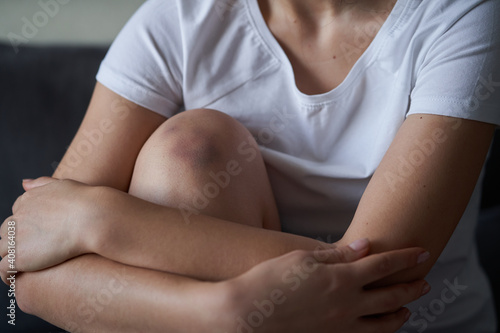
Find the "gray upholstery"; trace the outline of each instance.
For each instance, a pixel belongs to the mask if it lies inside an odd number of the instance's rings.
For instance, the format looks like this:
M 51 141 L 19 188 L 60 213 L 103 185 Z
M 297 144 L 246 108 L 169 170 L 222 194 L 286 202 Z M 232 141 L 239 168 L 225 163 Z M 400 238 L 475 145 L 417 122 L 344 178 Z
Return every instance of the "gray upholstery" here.
M 55 162 L 60 160 L 76 132 L 86 110 L 95 82 L 95 76 L 99 65 L 106 52 L 103 48 L 52 47 L 48 48 L 23 47 L 17 55 L 9 45 L 0 45 L 0 151 L 1 155 L 0 174 L 0 222 L 11 215 L 11 207 L 17 196 L 22 195 L 21 179 L 53 174 Z M 0 332 L 55 332 L 62 331 L 34 317 L 27 315 L 16 309 L 16 327 L 7 324 L 6 308 L 8 305 L 7 286 L 0 282 Z

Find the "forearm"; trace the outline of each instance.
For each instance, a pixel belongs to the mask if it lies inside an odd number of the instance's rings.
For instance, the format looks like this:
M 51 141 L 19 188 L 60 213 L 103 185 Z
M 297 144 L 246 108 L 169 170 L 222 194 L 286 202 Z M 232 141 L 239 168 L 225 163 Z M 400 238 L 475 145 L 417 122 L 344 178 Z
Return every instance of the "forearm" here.
M 183 212 L 177 209 L 156 205 L 133 197 L 123 192 L 105 188 L 101 201 L 104 209 L 110 212 L 103 221 L 90 221 L 86 234 L 93 235 L 89 240 L 91 251 L 107 258 L 130 265 L 171 272 L 204 280 L 219 280 L 234 277 L 263 261 L 297 249 L 311 250 L 327 245 L 316 240 L 290 234 L 246 226 L 203 215 L 191 215 L 188 222 L 184 218 Z
M 381 284 L 409 281 L 425 277 L 442 252 L 458 223 L 469 201 L 483 164 L 493 132 L 493 126 L 482 123 L 451 118 L 425 115 L 413 116 L 404 124 L 370 182 L 359 205 L 351 225 L 339 245 L 346 244 L 355 239 L 365 236 L 371 240 L 373 253 L 414 246 L 427 248 L 431 255 L 430 260 L 425 264 L 383 280 Z M 421 156 L 418 165 L 409 164 L 416 155 Z M 422 150 L 425 144 L 427 156 Z M 407 168 L 405 173 L 400 172 L 403 168 Z
M 202 332 L 208 327 L 224 329 L 224 316 L 230 309 L 224 308 L 225 294 L 220 284 L 202 282 L 179 276 L 123 265 L 95 255 L 84 255 L 49 269 L 32 273 L 24 273 L 19 276 L 17 298 L 21 309 L 44 319 L 71 332 Z

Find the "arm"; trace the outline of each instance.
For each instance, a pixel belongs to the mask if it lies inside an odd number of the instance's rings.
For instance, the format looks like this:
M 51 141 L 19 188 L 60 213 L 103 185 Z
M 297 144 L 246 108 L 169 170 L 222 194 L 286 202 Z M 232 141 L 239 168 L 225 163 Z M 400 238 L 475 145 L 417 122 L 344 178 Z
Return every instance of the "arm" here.
M 166 118 L 127 100 L 113 92 L 101 84 L 97 83 L 88 109 L 80 127 L 65 155 L 54 174 L 55 179 L 73 179 L 91 185 L 99 185 L 112 187 L 124 191 L 128 190 L 135 162 L 142 147 L 151 134 L 164 122 Z M 88 156 L 82 156 L 80 146 L 83 142 L 91 143 L 92 150 Z
M 426 266 L 394 278 L 394 282 L 411 280 L 424 277 L 440 255 L 463 213 L 479 176 L 494 130 L 494 125 L 447 117 L 428 115 L 413 115 L 408 118 L 402 126 L 372 179 L 363 196 L 351 225 L 338 245 L 345 245 L 357 239 L 366 237 L 372 241 L 374 253 L 413 246 L 419 246 L 430 250 L 432 257 Z M 88 250 L 123 263 L 184 274 L 203 279 L 222 279 L 238 275 L 258 263 L 268 259 L 296 249 L 314 249 L 319 243 L 313 240 L 288 234 L 253 228 L 205 216 L 195 216 L 190 225 L 184 224 L 180 211 L 143 202 L 126 195 L 107 190 L 104 202 L 111 206 L 116 205 L 113 210 L 124 212 L 122 216 L 105 220 L 88 219 L 86 228 L 93 231 L 97 241 L 86 246 Z M 407 161 L 421 155 L 422 160 L 406 174 L 400 175 Z M 138 220 L 148 224 L 148 228 L 137 228 Z M 433 230 L 434 237 L 428 237 L 428 230 Z M 158 234 L 170 235 L 159 239 Z
M 414 248 L 362 258 L 368 252 L 367 242 L 362 249 L 355 251 L 348 247 L 326 251 L 313 252 L 297 251 L 261 264 L 239 277 L 228 281 L 215 283 L 201 282 L 175 275 L 123 265 L 95 255 L 86 255 L 71 260 L 50 269 L 16 276 L 16 297 L 22 310 L 40 317 L 73 333 L 94 332 L 235 332 L 248 330 L 251 312 L 262 311 L 267 314 L 262 324 L 255 326 L 254 332 L 334 332 L 338 333 L 361 332 L 386 333 L 393 332 L 401 326 L 409 314 L 408 310 L 399 307 L 427 293 L 425 281 L 376 290 L 365 290 L 362 286 L 383 276 L 417 265 L 422 249 Z M 298 307 L 309 309 L 313 315 L 300 317 L 296 316 Z M 290 273 L 295 267 L 302 268 L 294 277 Z M 376 313 L 385 313 L 371 318 L 364 317 Z M 5 281 L 5 272 L 2 268 L 2 277 Z M 341 266 L 334 263 L 345 262 Z
M 373 244 L 373 253 L 411 246 L 422 246 L 430 251 L 431 258 L 426 265 L 397 275 L 383 282 L 408 281 L 425 276 L 437 259 L 451 236 L 467 205 L 478 178 L 488 150 L 495 127 L 490 124 L 441 116 L 418 114 L 410 116 L 400 129 L 363 195 L 351 225 L 339 243 L 341 245 L 359 237 L 369 237 Z M 420 157 L 419 162 L 407 169 L 409 160 Z M 432 238 L 428 235 L 432 229 Z
M 228 307 L 228 289 L 223 286 L 193 280 L 179 276 L 123 265 L 95 255 L 85 255 L 66 262 L 50 269 L 31 273 L 22 273 L 16 277 L 16 297 L 19 307 L 25 312 L 36 315 L 72 333 L 93 332 L 201 332 L 207 327 L 224 328 L 225 322 L 221 314 L 231 313 L 234 309 Z
M 205 280 L 221 280 L 236 276 L 265 260 L 299 249 L 313 250 L 320 246 L 327 248 L 332 246 L 309 238 L 237 224 L 209 216 L 199 215 L 192 216 L 189 225 L 185 223 L 181 212 L 177 209 L 154 204 L 109 187 L 90 186 L 77 182 L 44 177 L 36 180 L 25 182 L 24 187 L 28 190 L 14 203 L 12 220 L 17 222 L 16 232 L 18 239 L 24 239 L 17 246 L 16 264 L 19 271 L 35 271 L 58 264 L 68 259 L 87 253 L 94 253 L 124 264 L 179 274 Z M 3 224 L 0 232 L 5 235 L 7 224 Z
M 80 251 L 71 251 L 73 255 L 90 252 L 100 254 L 113 260 L 136 266 L 173 272 L 205 279 L 221 279 L 234 276 L 265 260 L 296 249 L 314 249 L 320 242 L 308 238 L 252 228 L 205 216 L 193 216 L 191 225 L 187 225 L 178 210 L 151 204 L 131 196 L 124 192 L 128 189 L 135 161 L 144 143 L 165 118 L 123 98 L 98 83 L 86 115 L 79 130 L 54 175 L 55 178 L 75 180 L 86 184 L 102 186 L 88 191 L 79 186 L 68 187 L 66 192 L 51 191 L 42 196 L 41 191 L 33 191 L 33 206 L 31 210 L 34 222 L 41 223 L 43 211 L 47 221 L 56 221 L 62 216 L 68 220 L 61 220 L 60 226 L 46 226 L 50 231 L 37 238 L 40 246 L 62 244 L 56 239 L 41 245 L 42 237 L 57 236 L 53 231 L 68 228 L 77 232 L 78 236 L 93 234 L 85 239 L 90 242 Z M 75 157 L 79 145 L 85 141 L 96 142 L 90 155 Z M 88 206 L 77 209 L 76 193 L 84 195 L 89 192 Z M 21 270 L 33 270 L 44 268 L 27 263 L 23 267 L 22 258 L 18 258 Z M 97 206 L 101 208 L 98 215 L 85 215 Z M 66 235 L 61 232 L 60 237 L 66 240 Z M 23 197 L 31 197 L 29 190 Z M 36 243 L 29 242 L 34 248 Z M 57 256 L 46 256 L 52 259 Z
M 444 121 L 444 117 L 428 116 L 411 116 L 402 127 L 372 180 L 361 202 L 351 227 L 340 245 L 361 237 L 374 238 L 374 251 L 381 251 L 410 246 L 422 246 L 431 250 L 434 262 L 445 245 L 461 215 L 476 181 L 493 132 L 493 126 L 470 121 Z M 85 244 L 79 253 L 93 252 L 126 264 L 173 272 L 198 278 L 216 280 L 236 276 L 258 263 L 296 249 L 315 249 L 320 242 L 299 236 L 252 228 L 205 216 L 196 216 L 191 224 L 186 225 L 179 210 L 155 205 L 132 197 L 127 194 L 101 187 L 101 194 L 90 197 L 98 197 L 101 207 L 96 215 L 76 218 L 72 216 L 76 202 L 74 198 L 81 190 L 73 188 L 62 191 L 45 191 L 45 198 L 40 192 L 42 188 L 28 191 L 25 196 L 34 193 L 40 204 L 30 210 L 40 220 L 40 211 L 55 212 L 53 217 L 46 216 L 48 221 L 57 221 L 61 217 L 72 217 L 70 221 L 61 221 L 60 227 L 47 229 L 60 230 L 72 225 L 78 236 L 90 230 L 94 237 L 89 238 L 92 242 Z M 412 174 L 405 178 L 398 177 L 400 158 L 413 153 L 419 144 L 433 139 L 433 151 Z M 88 164 L 93 166 L 80 169 L 87 179 L 92 177 L 91 173 L 112 168 L 101 161 L 89 159 Z M 437 228 L 442 238 L 430 239 L 425 235 L 430 226 Z M 408 280 L 424 276 L 433 264 L 429 265 L 417 275 L 409 275 Z M 120 135 L 110 136 L 105 140 L 120 140 Z M 439 203 L 424 210 L 428 203 Z M 82 208 L 76 212 L 87 212 L 91 209 Z M 462 211 L 454 209 L 457 204 L 462 206 Z M 454 183 L 455 176 L 463 181 Z M 453 167 L 455 173 L 445 172 Z M 65 204 L 60 204 L 65 200 L 74 200 Z M 451 200 L 440 203 L 446 197 Z M 60 244 L 53 241 L 45 244 Z M 54 209 L 48 209 L 49 203 Z
M 162 206 L 150 203 L 121 192 L 107 188 L 101 188 L 99 198 L 104 208 L 97 210 L 103 212 L 107 210 L 121 213 L 100 215 L 98 218 L 82 220 L 80 225 L 95 237 L 84 237 L 83 242 L 83 252 L 98 254 L 109 259 L 129 265 L 176 273 L 204 280 L 222 280 L 237 276 L 261 262 L 298 249 L 313 250 L 319 247 L 329 248 L 330 245 L 313 239 L 282 232 L 263 229 L 230 222 L 205 215 L 197 215 L 190 217 L 190 223 L 186 224 L 179 209 Z
M 191 279 L 124 265 L 96 256 L 80 256 L 52 268 L 32 273 L 22 273 L 17 280 L 17 298 L 22 309 L 73 331 L 111 331 L 116 327 L 138 331 L 146 321 L 153 332 L 170 328 L 174 331 L 190 328 L 187 326 L 177 327 L 178 322 L 175 317 L 171 323 L 169 313 L 173 313 L 183 321 L 192 320 L 191 325 L 204 325 L 212 319 L 203 317 L 198 322 L 189 315 L 189 310 L 199 305 L 200 299 L 190 297 L 192 291 L 199 291 L 215 284 L 201 284 Z M 316 276 L 322 284 L 329 282 L 334 283 L 333 289 L 326 287 L 323 291 L 333 290 L 332 295 L 322 297 L 323 300 L 338 299 L 339 318 L 344 324 L 346 318 L 341 299 L 355 295 L 360 298 L 359 304 L 369 296 L 371 306 L 360 308 L 354 307 L 348 315 L 353 321 L 378 332 L 392 331 L 404 321 L 405 311 L 397 311 L 400 306 L 422 295 L 423 282 L 382 289 L 376 293 L 364 292 L 362 286 L 370 281 L 365 276 L 380 277 L 415 265 L 417 256 L 422 250 L 407 253 L 389 254 L 378 257 L 375 262 L 371 259 L 360 266 L 338 266 L 339 272 L 327 270 Z M 124 152 L 122 142 L 128 131 L 122 129 L 139 122 L 146 124 L 137 136 L 145 140 L 155 126 L 154 115 L 146 110 L 136 111 L 131 111 L 124 124 L 117 121 L 115 130 L 102 138 L 93 155 L 69 169 L 58 169 L 56 176 L 75 179 L 92 184 L 101 184 L 125 189 L 129 184 L 117 175 L 130 175 L 133 162 L 126 160 L 135 158 L 134 154 Z M 60 181 L 26 192 L 14 206 L 33 205 L 31 212 L 36 217 L 32 220 L 42 223 L 62 219 L 56 212 L 61 207 L 72 207 L 61 221 L 75 230 L 73 222 L 89 211 L 76 209 L 71 204 L 85 192 L 94 203 L 100 199 L 91 193 L 99 187 L 79 185 L 81 190 L 76 190 L 76 181 Z M 303 257 L 295 258 L 297 253 L 277 261 L 268 261 L 248 274 L 244 274 L 234 288 L 239 291 L 238 297 L 252 297 L 259 291 L 265 297 L 283 282 L 283 277 L 276 268 L 279 262 L 284 273 L 296 283 L 298 276 L 288 276 L 304 263 L 303 252 L 298 252 Z M 126 269 L 137 283 L 128 286 L 105 307 L 90 320 L 92 313 L 81 307 L 92 301 L 86 295 L 102 291 L 101 281 L 112 281 L 116 269 Z M 98 85 L 95 94 L 104 94 L 98 103 L 94 101 L 72 146 L 78 145 L 79 140 L 86 137 L 83 130 L 91 130 L 105 118 L 100 114 L 111 107 L 105 101 L 127 102 Z M 283 318 L 287 320 L 275 320 L 276 325 L 294 324 L 286 318 L 295 318 L 294 314 L 298 305 L 302 306 L 310 297 L 310 289 L 300 288 L 304 296 L 286 304 L 289 312 L 273 318 Z M 375 313 L 396 312 L 379 318 L 381 320 L 359 321 L 363 316 Z M 114 165 L 114 159 L 108 158 L 108 149 L 115 149 L 114 156 L 123 160 L 119 165 Z M 48 248 L 35 246 L 34 251 L 26 254 L 27 258 L 44 251 Z M 342 256 L 336 262 L 355 260 L 361 256 Z M 16 221 L 23 215 L 21 226 L 28 225 L 26 217 L 30 214 L 14 216 Z M 47 241 L 44 245 L 54 245 L 60 248 L 65 242 Z M 6 260 L 2 260 L 0 267 L 5 282 Z M 320 309 L 332 309 L 331 304 L 319 304 L 314 297 L 313 303 L 321 305 Z M 41 235 L 48 237 L 59 234 L 50 229 Z M 7 252 L 5 238 L 0 241 L 3 255 Z M 66 155 L 60 168 L 71 165 Z M 52 200 L 45 200 L 40 194 L 43 189 Z M 67 186 L 69 192 L 59 191 L 56 186 Z M 319 286 L 311 279 L 307 279 L 312 287 Z M 129 198 L 124 192 L 112 191 L 124 197 Z M 213 313 L 227 313 L 218 307 Z M 269 279 L 269 272 L 274 272 L 273 278 L 274 284 Z M 231 304 L 230 309 L 237 308 L 240 302 Z M 332 325 L 338 322 L 335 318 L 326 323 Z M 210 298 L 210 309 L 217 301 Z M 67 319 L 77 324 L 68 327 Z M 152 307 L 160 311 L 143 311 Z M 29 245 L 33 243 L 28 241 L 17 244 Z M 140 317 L 133 316 L 140 309 Z M 123 170 L 115 170 L 123 166 L 128 166 Z M 391 260 L 396 260 L 394 265 L 388 264 Z M 304 276 L 303 272 L 298 271 L 300 278 Z M 23 259 L 19 252 L 17 259 Z M 253 300 L 249 300 L 246 310 Z M 179 298 L 168 297 L 173 294 Z M 311 317 L 315 324 L 319 322 Z M 184 301 L 178 302 L 180 296 Z M 218 291 L 216 297 L 220 298 Z
M 411 246 L 421 246 L 432 251 L 434 262 L 443 249 L 466 205 L 482 165 L 493 130 L 491 125 L 434 116 L 411 116 L 402 127 L 369 185 L 359 207 L 353 222 L 340 244 L 345 244 L 361 237 L 373 238 L 375 252 Z M 172 272 L 206 280 L 218 280 L 236 276 L 260 262 L 297 249 L 313 250 L 321 243 L 311 239 L 288 234 L 253 228 L 206 216 L 194 216 L 191 224 L 185 224 L 182 215 L 178 210 L 156 205 L 138 199 L 122 192 L 102 187 L 91 189 L 90 198 L 98 198 L 98 213 L 61 222 L 59 227 L 48 226 L 47 230 L 62 230 L 72 225 L 71 231 L 76 231 L 76 237 L 90 233 L 94 237 L 86 237 L 83 245 L 79 251 L 57 252 L 75 255 L 92 252 L 116 261 L 135 266 Z M 25 195 L 39 201 L 30 211 L 40 220 L 40 211 L 55 212 L 53 217 L 46 216 L 48 221 L 58 221 L 60 215 L 65 216 L 77 206 L 74 193 L 82 193 L 79 188 L 65 186 L 66 190 L 48 191 L 42 188 L 29 190 Z M 423 143 L 432 142 L 432 151 L 407 179 L 398 175 L 401 158 L 406 159 Z M 406 281 L 425 276 L 432 263 L 416 274 L 409 271 Z M 427 230 L 432 227 L 440 237 L 427 238 Z M 90 203 L 76 211 L 88 213 L 95 204 Z M 44 267 L 27 267 L 23 270 L 36 270 Z M 62 243 L 57 241 L 50 241 L 40 245 Z M 45 256 L 53 261 L 56 256 Z M 85 170 L 97 170 L 96 166 Z M 445 172 L 453 167 L 454 172 Z M 65 208 L 69 212 L 60 214 Z

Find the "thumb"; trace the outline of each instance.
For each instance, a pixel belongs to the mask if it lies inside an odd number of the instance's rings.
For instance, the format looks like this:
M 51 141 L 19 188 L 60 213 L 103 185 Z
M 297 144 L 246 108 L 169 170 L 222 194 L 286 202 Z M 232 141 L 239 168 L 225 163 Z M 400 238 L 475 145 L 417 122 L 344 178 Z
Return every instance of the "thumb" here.
M 33 179 L 25 179 L 22 184 L 25 191 L 28 191 L 34 188 L 46 185 L 47 184 L 57 180 L 57 179 L 50 177 L 39 177 L 41 178 Z
M 331 249 L 323 250 L 316 253 L 316 257 L 320 259 L 320 261 L 327 264 L 342 263 L 347 263 L 355 261 L 363 257 L 368 254 L 369 250 L 369 242 L 366 238 L 364 239 L 360 239 L 353 242 L 347 246 L 341 246 Z

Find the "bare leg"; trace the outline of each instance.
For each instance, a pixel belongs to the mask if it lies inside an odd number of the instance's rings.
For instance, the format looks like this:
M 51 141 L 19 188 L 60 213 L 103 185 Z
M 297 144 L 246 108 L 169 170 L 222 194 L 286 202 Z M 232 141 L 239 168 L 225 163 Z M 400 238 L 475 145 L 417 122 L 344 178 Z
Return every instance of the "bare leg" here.
M 264 164 L 256 143 L 249 132 L 238 122 L 226 114 L 214 110 L 204 109 L 186 111 L 169 119 L 156 130 L 144 145 L 136 162 L 129 193 L 140 198 L 159 204 L 182 209 L 186 219 L 192 214 L 203 214 L 247 225 L 275 230 L 279 230 L 279 218 Z

